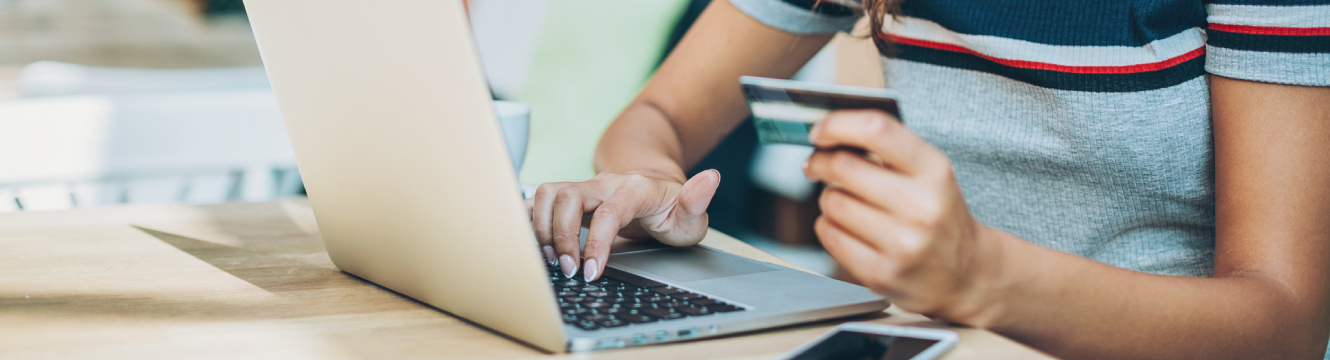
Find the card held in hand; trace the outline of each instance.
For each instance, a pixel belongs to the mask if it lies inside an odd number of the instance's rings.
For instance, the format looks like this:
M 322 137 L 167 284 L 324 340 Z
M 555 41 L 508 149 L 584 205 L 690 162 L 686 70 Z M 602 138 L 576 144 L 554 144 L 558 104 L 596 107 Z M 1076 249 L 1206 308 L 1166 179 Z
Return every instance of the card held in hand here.
M 862 109 L 876 109 L 884 111 L 900 119 L 896 91 L 889 89 L 816 83 L 747 76 L 743 76 L 740 80 L 760 141 L 765 144 L 781 143 L 812 146 L 808 134 L 812 126 L 833 110 Z

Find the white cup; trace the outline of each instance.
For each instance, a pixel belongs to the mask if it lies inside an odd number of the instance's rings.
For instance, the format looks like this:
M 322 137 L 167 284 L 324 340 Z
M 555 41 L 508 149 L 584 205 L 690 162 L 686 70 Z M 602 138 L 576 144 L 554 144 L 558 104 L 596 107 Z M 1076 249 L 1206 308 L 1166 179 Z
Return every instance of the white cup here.
M 499 121 L 515 173 L 520 174 L 526 152 L 529 137 L 530 115 L 530 108 L 524 104 L 515 102 L 495 100 L 493 104 Z

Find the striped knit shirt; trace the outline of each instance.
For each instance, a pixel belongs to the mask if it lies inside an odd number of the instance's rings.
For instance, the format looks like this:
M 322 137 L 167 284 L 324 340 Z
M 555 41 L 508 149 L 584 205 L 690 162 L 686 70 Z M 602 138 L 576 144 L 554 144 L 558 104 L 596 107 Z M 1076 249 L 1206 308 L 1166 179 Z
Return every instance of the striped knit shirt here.
M 884 22 L 883 32 L 896 49 L 882 60 L 887 86 L 899 90 L 903 118 L 908 127 L 949 156 L 971 212 L 981 222 L 1037 244 L 1130 270 L 1181 276 L 1213 275 L 1215 223 L 1213 152 L 1208 74 L 1260 82 L 1330 87 L 1330 0 L 904 0 L 901 14 Z M 863 14 L 858 3 L 849 0 L 729 0 L 733 5 L 764 24 L 794 34 L 816 34 L 849 30 Z

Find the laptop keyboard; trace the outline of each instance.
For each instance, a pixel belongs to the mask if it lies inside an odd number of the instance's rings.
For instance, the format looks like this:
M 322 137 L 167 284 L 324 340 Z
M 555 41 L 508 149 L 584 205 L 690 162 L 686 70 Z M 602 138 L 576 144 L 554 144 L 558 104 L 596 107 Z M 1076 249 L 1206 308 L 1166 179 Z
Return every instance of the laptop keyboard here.
M 722 313 L 744 311 L 741 307 L 719 301 L 705 295 L 688 291 L 607 267 L 604 274 L 594 282 L 587 283 L 580 277 L 566 278 L 557 266 L 547 266 L 548 274 L 555 291 L 563 321 L 585 330 L 593 330 L 682 319 L 689 317 L 699 317 Z

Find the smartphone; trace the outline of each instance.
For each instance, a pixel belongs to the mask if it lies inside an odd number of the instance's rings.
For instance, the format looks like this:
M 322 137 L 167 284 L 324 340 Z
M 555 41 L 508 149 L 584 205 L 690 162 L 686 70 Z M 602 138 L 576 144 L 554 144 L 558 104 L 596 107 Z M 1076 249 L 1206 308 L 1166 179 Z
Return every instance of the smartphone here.
M 879 109 L 901 119 L 896 92 L 890 89 L 817 83 L 757 77 L 745 76 L 740 78 L 740 83 L 748 104 L 760 141 L 765 144 L 781 143 L 812 146 L 808 136 L 810 128 L 831 111 L 845 109 Z
M 788 353 L 782 359 L 795 360 L 846 359 L 861 360 L 926 360 L 935 359 L 954 347 L 958 340 L 958 335 L 954 332 L 945 330 L 864 323 L 845 323 Z

